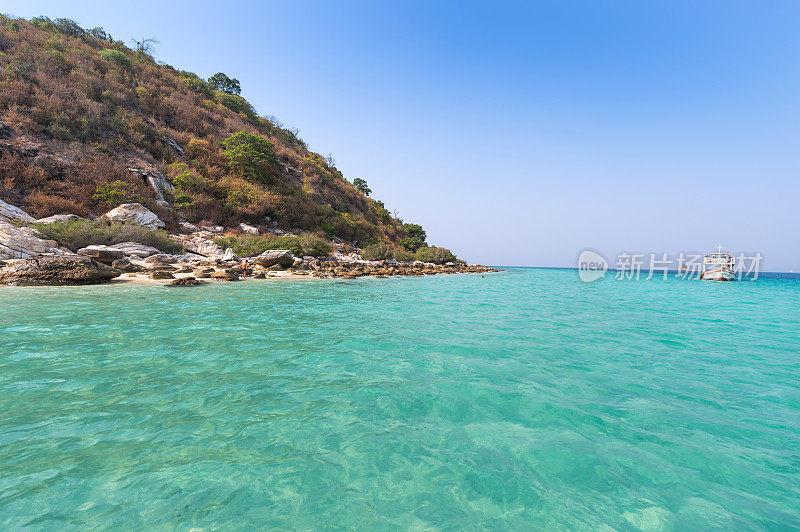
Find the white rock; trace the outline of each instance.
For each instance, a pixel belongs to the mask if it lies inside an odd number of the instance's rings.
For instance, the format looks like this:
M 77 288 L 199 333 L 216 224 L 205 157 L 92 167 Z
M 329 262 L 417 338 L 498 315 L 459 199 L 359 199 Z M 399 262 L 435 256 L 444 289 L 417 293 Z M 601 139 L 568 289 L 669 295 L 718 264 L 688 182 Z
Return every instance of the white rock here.
M 183 246 L 185 250 L 205 257 L 216 258 L 220 257 L 224 254 L 224 250 L 209 238 L 214 236 L 211 232 L 201 232 L 190 235 L 170 235 L 171 239 Z
M 115 244 L 112 248 L 122 250 L 125 256 L 137 255 L 144 258 L 161 253 L 161 251 L 156 248 L 133 242 L 122 242 L 124 243 Z
M 124 254 L 123 250 L 114 247 L 103 245 L 91 245 L 77 250 L 77 254 L 90 257 L 100 262 L 109 263 L 115 260 L 123 258 L 125 254 Z
M 24 211 L 1 200 L 0 201 L 0 221 L 11 222 L 30 222 L 34 221 L 34 218 Z
M 227 248 L 225 251 L 224 255 L 222 256 L 222 260 L 227 261 L 238 261 L 239 259 L 238 257 L 231 248 Z
M 182 229 L 190 233 L 194 233 L 199 231 L 200 229 L 195 225 L 191 223 L 187 222 L 180 222 L 179 224 Z
M 121 223 L 135 223 L 152 228 L 160 228 L 165 226 L 164 222 L 159 219 L 155 214 L 147 209 L 139 203 L 132 203 L 121 205 L 103 215 L 101 218 L 106 221 Z
M 40 224 L 49 224 L 57 222 L 66 222 L 79 219 L 78 215 L 70 214 L 59 214 L 55 215 L 38 219 L 33 223 Z
M 129 171 L 140 178 L 153 189 L 156 195 L 156 203 L 164 207 L 168 207 L 169 205 L 165 198 L 165 194 L 173 194 L 175 190 L 173 185 L 159 172 L 151 170 L 136 168 L 128 168 Z
M 207 257 L 199 255 L 192 253 L 184 253 L 186 254 L 176 255 L 176 257 L 179 263 L 195 263 L 201 261 L 207 261 L 208 259 Z
M 29 228 L 21 228 L 0 220 L 0 259 L 24 259 L 44 254 L 56 254 L 60 255 L 69 254 L 69 252 L 58 247 L 58 245 L 55 241 L 42 239 L 37 236 L 35 231 Z
M 248 224 L 242 223 L 240 223 L 239 226 L 242 231 L 247 234 L 259 235 L 259 229 L 254 226 Z

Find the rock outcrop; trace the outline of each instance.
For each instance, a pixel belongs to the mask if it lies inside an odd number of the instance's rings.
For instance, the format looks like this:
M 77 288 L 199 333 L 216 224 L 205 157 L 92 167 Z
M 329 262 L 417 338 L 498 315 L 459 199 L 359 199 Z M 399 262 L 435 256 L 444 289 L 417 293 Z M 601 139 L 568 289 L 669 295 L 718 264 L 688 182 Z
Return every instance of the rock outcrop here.
M 72 284 L 86 284 L 104 282 L 118 277 L 121 272 L 84 256 L 78 255 L 43 255 L 38 257 L 13 262 L 0 269 L 0 283 L 19 285 L 49 285 Z
M 121 205 L 103 215 L 101 219 L 105 221 L 119 223 L 134 223 L 155 229 L 164 227 L 166 225 L 152 212 L 139 203 L 131 203 Z
M 1 200 L 0 201 L 0 221 L 11 222 L 33 222 L 34 218 L 24 211 Z
M 171 239 L 182 246 L 186 250 L 201 256 L 211 258 L 218 258 L 223 256 L 225 251 L 211 239 L 215 235 L 210 231 L 204 230 L 200 230 L 188 235 L 183 234 L 175 235 L 171 235 Z
M 174 194 L 174 186 L 166 179 L 164 175 L 156 171 L 137 168 L 130 168 L 127 170 L 141 179 L 154 190 L 156 197 L 156 201 L 160 206 L 167 207 L 170 205 L 166 200 L 166 194 Z
M 37 234 L 35 230 L 27 227 L 17 227 L 4 221 L 0 221 L 0 259 L 31 258 L 45 253 L 54 254 L 69 254 L 66 250 L 60 249 L 55 241 L 42 239 Z

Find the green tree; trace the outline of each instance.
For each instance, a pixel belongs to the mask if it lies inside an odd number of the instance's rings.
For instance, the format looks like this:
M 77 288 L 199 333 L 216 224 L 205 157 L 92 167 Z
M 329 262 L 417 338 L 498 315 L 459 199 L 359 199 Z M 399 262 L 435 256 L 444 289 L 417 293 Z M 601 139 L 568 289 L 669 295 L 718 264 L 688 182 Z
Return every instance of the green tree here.
M 124 53 L 118 50 L 114 49 L 103 49 L 98 52 L 100 56 L 104 59 L 108 61 L 116 64 L 122 67 L 127 67 L 131 65 L 131 61 L 129 57 Z
M 240 82 L 234 78 L 230 78 L 223 73 L 219 72 L 208 79 L 208 83 L 216 90 L 234 95 L 239 95 L 241 91 Z
M 77 24 L 74 20 L 66 18 L 57 18 L 54 22 L 55 29 L 63 34 L 75 37 L 83 37 L 87 32 Z
M 406 237 L 402 239 L 400 243 L 405 249 L 411 252 L 416 252 L 421 247 L 425 245 L 426 237 L 426 233 L 420 224 L 403 224 L 402 227 Z
M 368 186 L 366 181 L 361 178 L 354 178 L 353 183 L 354 187 L 363 193 L 364 195 L 369 196 L 372 191 Z
M 223 155 L 227 160 L 231 170 L 239 173 L 248 178 L 267 182 L 269 178 L 269 167 L 277 164 L 277 158 L 274 151 L 274 145 L 261 136 L 244 131 L 241 131 L 233 134 L 228 138 L 222 141 Z

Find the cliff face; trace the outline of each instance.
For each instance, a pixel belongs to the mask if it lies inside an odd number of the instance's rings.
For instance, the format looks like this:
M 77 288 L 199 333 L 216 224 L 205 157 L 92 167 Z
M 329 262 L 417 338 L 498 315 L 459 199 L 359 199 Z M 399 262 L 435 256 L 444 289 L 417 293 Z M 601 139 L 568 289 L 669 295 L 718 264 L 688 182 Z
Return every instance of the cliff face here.
M 140 202 L 174 228 L 180 220 L 207 222 L 232 228 L 242 222 L 291 230 L 303 230 L 362 244 L 383 242 L 395 248 L 406 235 L 399 221 L 392 218 L 382 204 L 364 195 L 335 168 L 333 161 L 308 150 L 296 132 L 285 128 L 276 120 L 259 116 L 248 102 L 239 96 L 237 80 L 218 76 L 208 82 L 191 73 L 156 63 L 144 42 L 136 51 L 111 38 L 101 29 L 84 30 L 70 20 L 38 18 L 30 21 L 0 17 L 0 198 L 38 217 L 67 213 L 92 218 L 122 203 Z

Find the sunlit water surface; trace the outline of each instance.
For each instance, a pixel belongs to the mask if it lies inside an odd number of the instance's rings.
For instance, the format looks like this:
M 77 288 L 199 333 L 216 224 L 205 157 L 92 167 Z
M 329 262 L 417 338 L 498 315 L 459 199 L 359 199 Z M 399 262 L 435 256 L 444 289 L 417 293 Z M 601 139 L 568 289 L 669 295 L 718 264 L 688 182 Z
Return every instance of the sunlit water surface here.
M 0 528 L 57 530 L 96 527 L 111 529 L 215 528 L 504 529 L 786 529 L 800 526 L 800 279 L 784 278 L 725 284 L 678 280 L 580 282 L 573 270 L 512 269 L 498 274 L 336 281 L 266 281 L 181 288 L 141 285 L 0 289 Z

